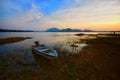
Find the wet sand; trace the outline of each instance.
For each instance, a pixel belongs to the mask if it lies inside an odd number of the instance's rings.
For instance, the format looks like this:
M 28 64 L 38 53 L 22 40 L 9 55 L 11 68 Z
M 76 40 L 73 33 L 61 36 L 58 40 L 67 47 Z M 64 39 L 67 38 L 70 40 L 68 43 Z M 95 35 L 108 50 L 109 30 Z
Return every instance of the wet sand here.
M 41 60 L 37 57 L 34 56 L 36 61 L 37 62 L 30 62 L 32 63 L 24 62 L 19 60 L 18 57 L 11 57 L 10 55 L 5 58 L 2 57 L 0 61 L 0 65 L 3 65 L 1 66 L 0 67 L 0 79 L 3 80 L 11 80 L 15 79 L 20 80 L 120 80 L 120 75 L 119 77 L 120 71 L 120 49 L 120 36 L 113 36 L 113 35 L 110 37 L 99 37 L 95 39 L 83 40 L 83 42 L 85 42 L 89 45 L 85 47 L 84 48 L 81 52 L 78 52 L 78 54 L 72 55 L 68 54 L 68 52 L 63 50 L 60 50 L 60 47 L 54 46 L 58 53 L 58 58 L 54 60 L 50 61 L 46 60 Z M 14 65 L 19 65 L 23 67 L 21 68 L 18 67 L 17 70 L 11 69 L 11 65 L 8 59 L 10 60 L 14 60 L 12 61 L 12 65 L 14 62 Z

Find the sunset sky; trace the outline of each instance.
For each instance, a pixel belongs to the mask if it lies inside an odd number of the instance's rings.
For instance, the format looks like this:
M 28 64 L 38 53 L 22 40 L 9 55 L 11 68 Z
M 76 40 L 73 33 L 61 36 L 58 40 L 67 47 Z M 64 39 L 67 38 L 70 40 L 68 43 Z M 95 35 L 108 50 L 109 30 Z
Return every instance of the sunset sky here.
M 56 27 L 61 29 L 64 28 L 80 29 L 100 30 L 120 30 L 120 0 L 0 0 L 0 28 L 7 29 L 20 29 L 39 30 L 45 30 L 52 27 Z

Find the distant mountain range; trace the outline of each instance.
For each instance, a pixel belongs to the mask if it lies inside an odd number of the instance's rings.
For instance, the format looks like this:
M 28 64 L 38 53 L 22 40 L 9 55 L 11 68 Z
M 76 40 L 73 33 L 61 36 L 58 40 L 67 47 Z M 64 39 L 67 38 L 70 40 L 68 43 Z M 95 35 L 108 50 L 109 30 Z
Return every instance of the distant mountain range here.
M 85 30 L 75 29 L 67 28 L 63 29 L 59 29 L 54 27 L 55 28 L 50 28 L 44 31 L 36 30 L 12 30 L 4 29 L 0 29 L 0 32 L 92 32 L 92 30 Z
M 68 28 L 62 29 L 54 28 L 50 28 L 45 31 L 47 32 L 92 32 L 92 30 L 86 30 L 74 29 Z

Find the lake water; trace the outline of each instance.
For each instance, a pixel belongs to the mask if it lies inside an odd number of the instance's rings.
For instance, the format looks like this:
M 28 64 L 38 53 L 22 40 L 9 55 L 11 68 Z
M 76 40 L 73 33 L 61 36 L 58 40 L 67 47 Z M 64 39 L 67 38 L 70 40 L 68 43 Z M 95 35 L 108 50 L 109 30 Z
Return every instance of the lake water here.
M 81 50 L 84 46 L 86 46 L 88 45 L 84 43 L 80 43 L 80 39 L 88 38 L 88 36 L 84 35 L 86 36 L 75 36 L 76 33 L 80 33 L 78 32 L 1 32 L 0 34 L 0 38 L 15 37 L 33 37 L 30 39 L 26 39 L 26 40 L 14 43 L 7 44 L 3 45 L 0 45 L 0 55 L 12 53 L 30 53 L 31 49 L 31 45 L 35 44 L 34 43 L 34 41 L 38 41 L 42 44 L 45 44 L 53 47 L 55 46 L 60 47 L 60 48 L 70 52 L 72 53 L 76 53 Z M 99 32 L 84 32 L 84 34 L 96 34 Z M 73 47 L 69 46 L 73 44 L 77 45 L 77 48 L 75 49 L 73 49 Z
M 83 47 L 88 46 L 86 43 L 82 42 L 82 39 L 91 39 L 96 38 L 96 35 L 91 36 L 87 35 L 78 36 L 74 35 L 80 32 L 51 32 L 53 33 L 47 32 L 1 32 L 0 35 L 0 39 L 4 38 L 13 37 L 32 37 L 31 39 L 27 39 L 19 42 L 12 43 L 1 45 L 0 46 L 0 60 L 1 65 L 5 65 L 5 68 L 7 64 L 8 65 L 10 69 L 15 70 L 20 70 L 25 67 L 23 66 L 25 65 L 29 67 L 30 67 L 30 64 L 32 69 L 33 64 L 36 64 L 37 60 L 35 56 L 33 54 L 32 56 L 31 45 L 35 44 L 34 43 L 34 41 L 38 41 L 42 44 L 47 44 L 45 45 L 51 46 L 56 49 L 58 53 L 58 57 L 63 54 L 67 55 L 71 54 L 69 55 L 79 54 L 80 52 L 83 48 Z M 86 34 L 96 34 L 99 32 L 86 32 L 88 33 L 83 33 Z M 74 47 L 70 45 L 74 45 L 73 44 L 77 46 L 78 47 Z
M 0 33 L 0 38 L 15 37 L 33 37 L 30 39 L 26 39 L 26 40 L 14 43 L 7 44 L 3 45 L 0 45 L 0 54 L 6 54 L 16 52 L 18 53 L 19 52 L 22 50 L 25 51 L 23 50 L 27 50 L 31 48 L 31 44 L 32 46 L 36 40 L 40 42 L 41 44 L 45 44 L 50 46 L 61 45 L 62 45 L 64 49 L 64 47 L 69 48 L 65 46 L 68 46 L 64 44 L 68 43 L 66 42 L 70 42 L 76 40 L 78 37 L 73 34 L 77 34 L 75 33 L 64 33 L 58 32 L 60 33 L 56 32 L 58 33 L 52 32 L 54 33 L 44 32 L 2 32 L 4 33 Z M 85 45 L 86 44 L 81 44 L 81 47 Z

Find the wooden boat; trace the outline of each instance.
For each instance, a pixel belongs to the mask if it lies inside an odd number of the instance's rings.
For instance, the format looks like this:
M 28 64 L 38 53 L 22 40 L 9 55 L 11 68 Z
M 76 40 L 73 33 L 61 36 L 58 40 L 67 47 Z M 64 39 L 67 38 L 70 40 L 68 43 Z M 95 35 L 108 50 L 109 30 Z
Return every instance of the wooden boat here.
M 40 57 L 48 59 L 53 59 L 57 58 L 57 54 L 56 50 L 51 47 L 50 47 L 46 45 L 41 45 L 39 46 L 32 46 L 32 53 L 35 54 Z

